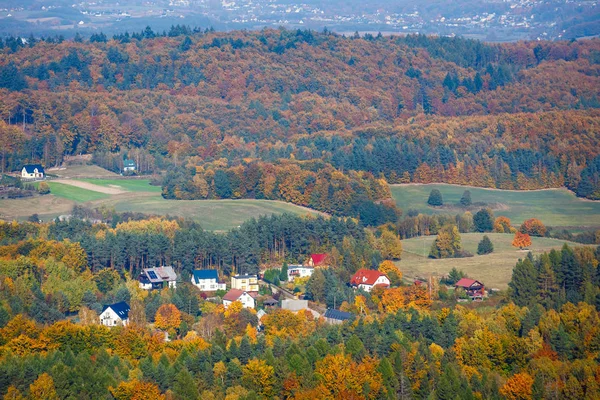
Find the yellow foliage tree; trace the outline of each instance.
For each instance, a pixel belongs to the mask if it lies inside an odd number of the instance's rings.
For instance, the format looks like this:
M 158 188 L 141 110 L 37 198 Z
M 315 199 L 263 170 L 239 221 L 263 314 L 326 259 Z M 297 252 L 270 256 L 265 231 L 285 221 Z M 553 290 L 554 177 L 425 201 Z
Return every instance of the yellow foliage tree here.
M 122 382 L 115 388 L 109 388 L 110 392 L 114 396 L 116 400 L 144 400 L 148 399 L 165 400 L 165 395 L 161 394 L 160 390 L 156 384 L 135 379 L 128 382 Z
M 404 307 L 404 302 L 405 300 L 402 288 L 390 288 L 383 291 L 381 295 L 381 300 L 378 305 L 380 312 L 384 312 L 390 314 L 395 314 L 396 312 Z
M 58 397 L 52 377 L 46 373 L 42 373 L 30 386 L 30 398 L 38 400 L 58 400 Z
M 389 260 L 384 260 L 379 266 L 378 270 L 386 275 L 390 280 L 393 285 L 397 285 L 401 283 L 402 277 L 402 273 L 393 262 Z
M 158 309 L 155 316 L 155 326 L 160 329 L 167 330 L 176 329 L 180 326 L 181 322 L 181 313 L 174 304 L 162 304 Z
M 246 387 L 257 392 L 261 396 L 265 398 L 270 398 L 273 394 L 273 387 L 275 383 L 274 372 L 274 368 L 266 363 L 264 360 L 253 359 L 248 362 L 248 364 L 242 368 L 242 380 L 245 386 Z

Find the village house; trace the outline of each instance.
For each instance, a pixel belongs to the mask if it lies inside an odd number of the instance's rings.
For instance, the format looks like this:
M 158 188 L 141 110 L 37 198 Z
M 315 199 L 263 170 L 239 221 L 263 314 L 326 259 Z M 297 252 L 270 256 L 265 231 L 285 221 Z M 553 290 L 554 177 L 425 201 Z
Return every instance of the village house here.
M 324 316 L 325 319 L 327 323 L 334 324 L 340 324 L 347 320 L 351 320 L 354 316 L 354 315 L 348 312 L 344 312 L 339 310 L 331 309 L 327 309 L 323 316 Z
M 287 273 L 287 280 L 291 282 L 297 278 L 311 277 L 314 272 L 314 267 L 307 266 L 301 265 L 289 265 Z
M 467 295 L 473 300 L 482 300 L 486 295 L 485 288 L 484 284 L 476 280 L 468 278 L 461 278 L 455 285 L 455 290 L 460 289 L 464 289 Z
M 191 283 L 197 287 L 202 291 L 209 291 L 226 290 L 226 283 L 219 283 L 218 273 L 217 270 L 194 270 L 192 274 Z
M 390 281 L 388 277 L 383 273 L 377 270 L 359 269 L 354 275 L 351 279 L 350 284 L 353 288 L 357 289 L 361 289 L 366 292 L 370 292 L 375 286 L 388 287 L 390 286 Z
M 223 298 L 223 304 L 225 308 L 228 308 L 230 304 L 236 301 L 240 302 L 244 308 L 250 308 L 254 309 L 256 304 L 256 298 L 258 294 L 257 292 L 250 292 L 242 290 L 236 289 L 230 289 L 227 293 Z
M 161 289 L 165 287 L 176 288 L 177 275 L 176 274 L 171 266 L 165 266 L 163 267 L 143 269 L 138 279 L 140 288 L 147 290 L 156 289 Z
M 43 167 L 39 164 L 32 164 L 28 165 L 24 165 L 21 172 L 21 178 L 26 179 L 44 179 L 45 175 L 45 172 Z
M 308 266 L 313 267 L 328 267 L 327 262 L 327 254 L 321 253 L 323 254 L 311 254 L 308 261 Z
M 231 288 L 250 292 L 258 292 L 259 288 L 257 275 L 236 275 L 231 277 Z
M 130 171 L 132 172 L 136 170 L 136 165 L 134 160 L 129 159 L 125 159 L 123 162 L 123 172 L 126 172 Z
M 122 301 L 117 303 L 109 305 L 104 305 L 102 312 L 99 317 L 101 324 L 109 327 L 116 326 L 124 326 L 128 325 L 129 320 L 128 315 L 130 310 L 130 306 L 126 302 Z

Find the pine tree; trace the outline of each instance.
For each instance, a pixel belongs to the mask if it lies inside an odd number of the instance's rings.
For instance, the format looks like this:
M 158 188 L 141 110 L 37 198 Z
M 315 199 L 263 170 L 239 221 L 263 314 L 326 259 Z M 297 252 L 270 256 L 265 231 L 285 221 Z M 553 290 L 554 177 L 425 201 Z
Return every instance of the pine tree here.
M 529 258 L 524 259 L 526 260 L 519 260 L 513 270 L 512 278 L 509 284 L 510 292 L 511 297 L 518 306 L 528 306 L 535 300 L 537 289 L 537 281 L 538 277 L 537 272 L 533 264 Z
M 194 400 L 200 398 L 200 395 L 194 379 L 185 366 L 176 374 L 175 379 L 173 383 L 173 392 L 176 396 L 177 399 L 188 400 Z
M 288 266 L 287 262 L 284 262 L 282 267 L 280 271 L 279 278 L 280 281 L 287 281 L 288 279 Z
M 475 227 L 476 232 L 491 232 L 493 229 L 493 225 L 494 221 L 493 212 L 489 209 L 486 208 L 479 211 L 474 215 L 473 220 Z
M 494 250 L 493 244 L 487 235 L 484 235 L 481 241 L 479 242 L 477 252 L 478 255 L 483 255 L 492 253 Z

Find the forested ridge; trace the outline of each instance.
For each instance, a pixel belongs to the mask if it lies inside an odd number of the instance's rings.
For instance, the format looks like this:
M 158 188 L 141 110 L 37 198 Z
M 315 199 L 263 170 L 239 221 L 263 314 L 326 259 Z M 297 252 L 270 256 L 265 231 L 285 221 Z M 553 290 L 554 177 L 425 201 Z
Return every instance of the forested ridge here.
M 162 36 L 148 28 L 144 32 L 107 38 L 96 34 L 91 41 L 30 40 L 27 45 L 16 39 L 4 40 L 0 53 L 0 128 L 3 170 L 16 170 L 25 162 L 41 162 L 48 167 L 60 163 L 64 154 L 95 153 L 97 162 L 110 168 L 115 166 L 113 153 L 126 151 L 143 161 L 146 171 L 171 170 L 163 185 L 165 198 L 278 198 L 340 215 L 354 215 L 362 203 L 386 198 L 376 182 L 443 182 L 512 189 L 526 189 L 567 186 L 582 197 L 600 198 L 598 125 L 600 40 L 487 44 L 466 39 L 412 35 L 404 37 L 359 36 L 345 37 L 328 32 L 277 30 L 220 33 L 176 27 Z M 358 186 L 361 200 L 349 203 L 332 197 L 335 191 L 354 193 Z M 337 185 L 324 184 L 335 171 L 345 175 Z

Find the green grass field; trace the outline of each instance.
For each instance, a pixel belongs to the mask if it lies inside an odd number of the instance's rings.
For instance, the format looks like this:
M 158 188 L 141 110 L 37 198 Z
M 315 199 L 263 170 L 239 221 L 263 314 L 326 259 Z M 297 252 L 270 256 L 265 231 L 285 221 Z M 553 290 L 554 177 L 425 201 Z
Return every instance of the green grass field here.
M 166 200 L 159 196 L 148 196 L 118 200 L 113 204 L 117 212 L 129 211 L 153 214 L 177 216 L 194 219 L 200 223 L 204 229 L 215 231 L 225 231 L 236 227 L 251 218 L 256 218 L 261 215 L 267 215 L 287 213 L 299 215 L 311 214 L 316 215 L 314 211 L 283 202 L 263 200 Z
M 150 185 L 150 180 L 146 179 L 92 179 L 88 178 L 86 179 L 79 179 L 79 180 L 97 185 L 116 188 L 132 192 L 146 192 L 161 193 L 161 186 L 154 186 Z
M 525 258 L 528 251 L 520 251 L 511 245 L 514 236 L 510 234 L 487 233 L 494 246 L 494 252 L 488 255 L 480 256 L 476 255 L 477 246 L 484 233 L 469 233 L 461 235 L 461 242 L 464 249 L 475 255 L 474 257 L 451 259 L 429 259 L 428 255 L 435 236 L 429 236 L 402 240 L 403 251 L 402 260 L 396 263 L 406 278 L 425 277 L 434 274 L 441 276 L 445 275 L 454 267 L 465 272 L 469 277 L 482 281 L 487 287 L 502 289 L 506 289 L 512 275 L 512 270 L 519 258 Z M 581 244 L 547 238 L 532 237 L 532 246 L 528 249 L 534 254 L 540 254 L 553 248 L 560 249 L 566 242 L 571 246 L 581 246 Z
M 97 200 L 109 198 L 110 195 L 93 191 L 51 181 L 47 183 L 50 187 L 51 193 L 52 195 L 70 200 L 80 203 Z
M 392 185 L 391 189 L 393 197 L 400 208 L 406 212 L 409 209 L 415 209 L 424 214 L 449 213 L 455 215 L 464 211 L 459 208 L 446 209 L 427 206 L 427 200 L 432 189 L 438 189 L 442 194 L 445 206 L 458 203 L 464 191 L 470 190 L 473 203 L 479 202 L 486 203 L 499 203 L 500 207 L 494 211 L 496 217 L 502 215 L 511 219 L 512 224 L 517 225 L 530 218 L 539 218 L 545 225 L 557 227 L 600 227 L 600 201 L 594 202 L 580 199 L 566 189 L 552 189 L 536 191 L 508 191 L 466 187 L 457 185 L 435 184 L 425 185 Z

